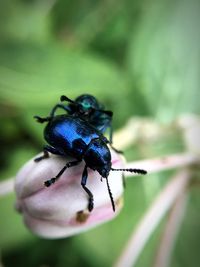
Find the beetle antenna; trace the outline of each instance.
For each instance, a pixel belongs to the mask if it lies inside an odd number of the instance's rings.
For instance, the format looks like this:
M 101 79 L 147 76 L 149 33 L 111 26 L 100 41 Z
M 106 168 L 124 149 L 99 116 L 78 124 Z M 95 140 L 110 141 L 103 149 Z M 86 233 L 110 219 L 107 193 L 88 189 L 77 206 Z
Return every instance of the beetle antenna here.
M 147 174 L 147 171 L 142 169 L 135 169 L 131 168 L 123 169 L 117 169 L 111 168 L 112 171 L 122 171 L 131 172 L 139 174 L 143 174 L 143 175 Z
M 113 211 L 115 211 L 115 205 L 111 190 L 109 184 L 108 179 L 106 176 L 106 180 L 108 191 L 112 205 Z

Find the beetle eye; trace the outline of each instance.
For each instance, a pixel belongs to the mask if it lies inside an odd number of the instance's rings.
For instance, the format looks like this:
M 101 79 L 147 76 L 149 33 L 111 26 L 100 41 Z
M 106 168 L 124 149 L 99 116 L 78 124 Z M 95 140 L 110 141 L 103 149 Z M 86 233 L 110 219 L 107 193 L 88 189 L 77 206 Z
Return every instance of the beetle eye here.
M 80 104 L 80 112 L 86 114 L 88 114 L 91 110 L 92 108 L 91 103 L 87 102 L 84 102 Z
M 90 104 L 86 102 L 87 103 L 82 103 L 82 104 L 83 109 L 87 109 L 86 110 L 90 108 L 92 106 Z

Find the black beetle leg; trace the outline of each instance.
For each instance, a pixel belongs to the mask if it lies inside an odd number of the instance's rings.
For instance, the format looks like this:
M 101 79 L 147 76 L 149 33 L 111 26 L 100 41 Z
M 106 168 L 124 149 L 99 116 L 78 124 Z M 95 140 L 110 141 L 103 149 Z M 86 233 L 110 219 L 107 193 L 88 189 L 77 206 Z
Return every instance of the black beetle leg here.
M 126 182 L 125 178 L 126 180 L 124 173 L 122 173 L 122 182 L 124 190 L 126 186 Z
M 42 123 L 49 121 L 51 118 L 49 117 L 42 118 L 42 117 L 36 115 L 36 116 L 33 117 L 35 118 L 37 122 Z
M 104 136 L 103 137 L 104 142 L 105 142 L 110 145 L 112 149 L 116 152 L 120 154 L 123 154 L 123 151 L 121 151 L 113 147 L 111 142 Z
M 105 111 L 105 112 L 110 118 L 108 122 L 106 124 L 109 129 L 109 140 L 107 140 L 107 143 L 109 143 L 112 149 L 116 152 L 120 154 L 123 154 L 123 151 L 121 151 L 112 146 L 113 140 L 113 133 L 112 122 L 110 121 L 112 118 L 112 112 L 110 111 Z
M 91 212 L 93 210 L 94 204 L 93 194 L 91 192 L 86 186 L 87 178 L 88 178 L 87 165 L 86 165 L 83 171 L 82 177 L 81 184 L 84 190 L 85 190 L 89 197 L 88 202 L 88 210 Z
M 68 96 L 62 95 L 60 98 L 60 100 L 61 102 L 66 101 L 68 102 L 76 105 L 76 102 L 67 97 Z
M 49 157 L 49 155 L 48 150 L 49 152 L 48 146 L 44 146 L 43 151 L 43 155 L 34 159 L 35 162 L 38 162 Z
M 42 123 L 50 121 L 54 116 L 57 109 L 59 108 L 63 109 L 67 112 L 71 111 L 70 110 L 67 106 L 60 104 L 58 104 L 54 106 L 50 113 L 50 116 L 48 117 L 43 118 L 39 116 L 38 117 L 37 115 L 33 117 L 35 118 L 37 122 Z
M 64 154 L 60 153 L 61 152 L 55 149 L 55 148 L 48 145 L 45 145 L 43 149 L 43 153 L 44 153 L 43 155 L 39 157 L 34 159 L 35 163 L 36 162 L 42 161 L 41 160 L 49 157 L 49 153 L 47 152 L 49 152 L 56 155 L 61 155 L 61 156 Z
M 116 152 L 120 154 L 124 154 L 122 153 L 124 152 L 117 149 L 112 146 L 113 140 L 113 131 L 111 123 L 109 127 L 110 129 L 109 138 L 109 142 L 112 149 Z
M 111 148 L 117 153 L 120 154 L 124 154 L 124 152 L 115 148 L 110 144 Z
M 66 163 L 66 164 L 60 171 L 56 176 L 44 182 L 44 185 L 47 187 L 51 186 L 52 184 L 56 182 L 56 180 L 58 180 L 63 173 L 64 173 L 66 169 L 74 166 L 80 163 L 82 161 L 78 160 L 75 160 L 77 161 L 74 161 Z
M 109 126 L 109 141 L 112 146 L 113 140 L 113 131 L 111 123 Z
M 62 104 L 58 104 L 54 106 L 50 113 L 50 117 L 53 118 L 57 109 L 59 108 L 63 109 L 67 112 L 71 111 L 70 110 L 69 107 L 66 106 Z
M 110 129 L 109 138 L 109 142 L 112 149 L 116 152 L 120 154 L 123 154 L 123 151 L 117 149 L 112 146 L 113 140 L 113 129 L 111 123 L 109 127 Z

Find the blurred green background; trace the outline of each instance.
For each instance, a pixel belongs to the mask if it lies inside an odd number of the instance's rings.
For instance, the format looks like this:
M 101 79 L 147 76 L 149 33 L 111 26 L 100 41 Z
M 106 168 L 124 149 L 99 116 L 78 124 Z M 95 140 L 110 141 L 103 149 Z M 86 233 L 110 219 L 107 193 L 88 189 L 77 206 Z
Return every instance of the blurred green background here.
M 43 0 L 0 0 L 0 113 L 1 123 L 0 140 L 1 144 L 0 162 L 1 180 L 14 176 L 19 168 L 29 159 L 41 150 L 43 142 L 42 135 L 42 127 L 33 121 L 33 115 L 45 116 L 54 104 L 58 102 L 60 95 L 64 94 L 72 98 L 84 93 L 94 94 L 109 109 L 114 111 L 114 130 L 122 127 L 130 116 L 148 116 L 163 124 L 168 124 L 179 115 L 192 112 L 199 115 L 200 83 L 200 30 L 200 5 L 198 0 L 152 0 L 148 1 L 114 0 L 95 1 Z M 132 230 L 172 172 L 150 175 L 146 178 L 139 177 L 128 180 L 125 195 L 125 208 L 115 220 L 86 233 L 62 240 L 43 240 L 32 235 L 24 226 L 21 217 L 13 209 L 15 198 L 13 194 L 0 199 L 0 257 L 5 267 L 22 266 L 38 267 L 43 266 L 55 267 L 78 266 L 112 266 L 125 244 Z M 199 266 L 200 227 L 200 216 L 198 211 L 200 207 L 199 190 L 196 188 L 191 191 L 187 212 L 173 255 L 171 266 L 176 267 Z M 148 145 L 131 146 L 125 154 L 129 160 L 150 157 L 182 151 L 184 147 L 178 133 L 163 141 Z M 164 221 L 145 248 L 136 266 L 141 267 L 148 267 L 152 265 Z

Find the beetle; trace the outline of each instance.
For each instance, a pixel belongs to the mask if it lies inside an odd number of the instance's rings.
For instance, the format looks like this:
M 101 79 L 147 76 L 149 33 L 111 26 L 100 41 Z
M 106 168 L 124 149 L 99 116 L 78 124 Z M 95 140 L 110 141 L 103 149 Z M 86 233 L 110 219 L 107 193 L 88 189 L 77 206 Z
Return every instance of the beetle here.
M 43 150 L 45 154 L 35 159 L 35 163 L 49 157 L 49 152 L 58 155 L 65 157 L 72 156 L 75 160 L 66 163 L 56 176 L 44 182 L 46 187 L 48 187 L 55 183 L 65 171 L 66 169 L 77 165 L 84 160 L 85 166 L 82 174 L 81 185 L 88 195 L 88 210 L 91 212 L 94 206 L 93 194 L 86 186 L 88 175 L 88 168 L 98 172 L 101 176 L 106 179 L 107 186 L 113 210 L 115 212 L 115 205 L 108 181 L 108 176 L 111 171 L 127 171 L 142 174 L 146 174 L 146 171 L 141 169 L 116 169 L 112 168 L 111 159 L 111 154 L 108 145 L 110 142 L 100 131 L 78 115 L 69 115 L 65 114 L 63 115 L 59 115 L 42 118 L 38 116 L 34 116 L 39 123 L 48 122 L 44 130 L 44 138 L 49 145 L 45 145 Z
M 106 129 L 109 128 L 109 140 L 112 145 L 112 122 L 113 112 L 108 110 L 105 110 L 103 105 L 93 96 L 88 94 L 84 94 L 79 96 L 74 101 L 63 95 L 61 96 L 60 100 L 63 101 L 68 101 L 69 103 L 68 108 L 70 109 L 69 114 L 77 114 L 86 120 L 96 128 L 103 133 L 105 133 Z
M 103 133 L 109 128 L 109 139 L 111 146 L 112 144 L 112 132 L 113 134 L 112 126 L 112 122 L 113 112 L 108 110 L 105 110 L 103 105 L 93 96 L 89 94 L 84 94 L 79 96 L 74 100 L 73 100 L 64 95 L 63 94 L 60 98 L 61 103 L 62 102 L 66 101 L 70 104 L 66 105 L 60 103 L 56 104 L 51 111 L 49 117 L 53 117 L 54 116 L 57 109 L 62 109 L 70 115 L 76 115 L 80 117 L 89 122 L 93 126 Z M 41 122 L 43 122 L 44 118 L 41 118 Z M 117 152 L 120 152 L 115 149 Z

